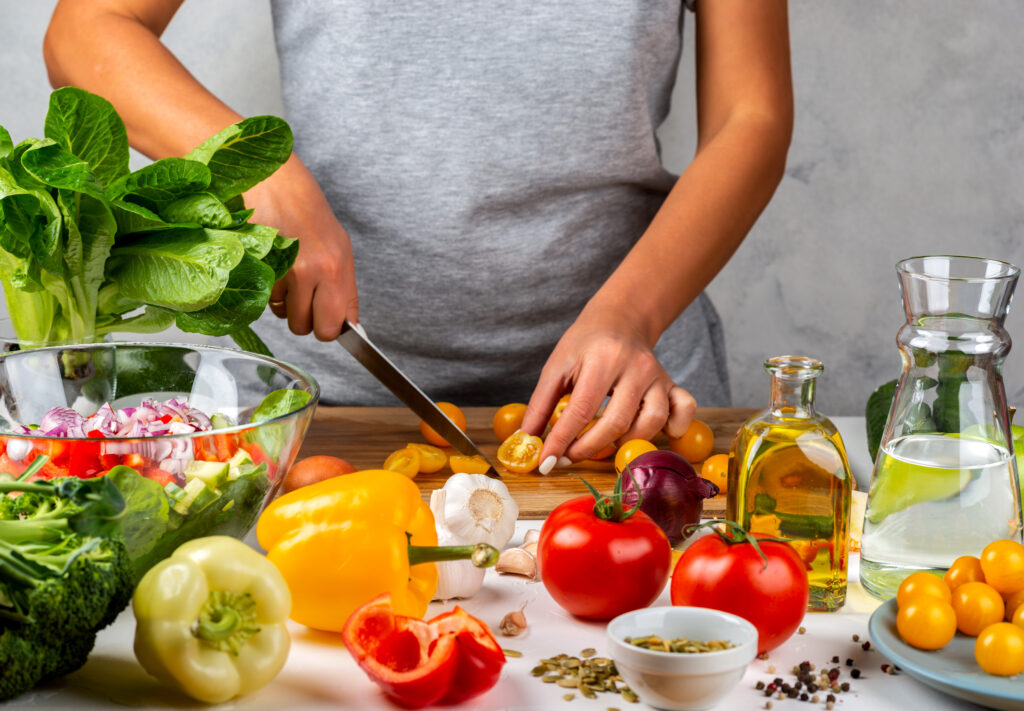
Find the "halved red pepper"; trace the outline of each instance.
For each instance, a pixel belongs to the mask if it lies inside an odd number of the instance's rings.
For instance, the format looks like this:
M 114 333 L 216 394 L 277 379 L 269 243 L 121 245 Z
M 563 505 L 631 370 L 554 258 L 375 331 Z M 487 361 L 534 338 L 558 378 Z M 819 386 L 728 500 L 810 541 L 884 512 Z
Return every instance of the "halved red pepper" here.
M 417 708 L 437 703 L 457 703 L 474 697 L 490 689 L 497 683 L 505 658 L 503 651 L 485 624 L 457 607 L 428 621 L 394 614 L 389 595 L 385 594 L 370 601 L 351 615 L 342 632 L 344 642 L 358 664 L 389 698 L 404 706 Z

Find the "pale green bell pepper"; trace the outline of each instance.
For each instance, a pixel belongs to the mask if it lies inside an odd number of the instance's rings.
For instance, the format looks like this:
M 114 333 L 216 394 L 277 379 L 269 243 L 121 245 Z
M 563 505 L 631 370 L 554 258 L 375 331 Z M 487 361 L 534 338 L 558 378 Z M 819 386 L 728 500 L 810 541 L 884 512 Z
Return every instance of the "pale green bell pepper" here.
M 161 681 L 201 701 L 217 704 L 263 687 L 280 672 L 288 656 L 291 641 L 285 625 L 291 610 L 291 598 L 288 586 L 276 567 L 252 548 L 235 539 L 221 535 L 192 540 L 179 547 L 172 556 L 151 568 L 139 583 L 132 601 L 137 624 L 134 646 L 136 657 L 147 672 Z

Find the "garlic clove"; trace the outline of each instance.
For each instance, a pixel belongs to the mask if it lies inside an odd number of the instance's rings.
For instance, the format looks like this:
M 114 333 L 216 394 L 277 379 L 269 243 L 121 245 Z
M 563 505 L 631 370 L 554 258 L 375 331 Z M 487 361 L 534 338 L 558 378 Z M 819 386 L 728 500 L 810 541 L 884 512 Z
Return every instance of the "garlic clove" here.
M 539 541 L 540 535 L 540 529 L 530 529 L 525 532 L 524 539 L 524 546 Z
M 517 636 L 523 633 L 527 627 L 527 621 L 524 612 L 526 602 L 520 609 L 509 613 L 505 615 L 499 624 L 499 631 L 502 636 Z
M 511 548 L 502 552 L 494 569 L 499 573 L 505 573 L 523 576 L 531 580 L 538 580 L 539 572 L 535 555 L 523 548 Z

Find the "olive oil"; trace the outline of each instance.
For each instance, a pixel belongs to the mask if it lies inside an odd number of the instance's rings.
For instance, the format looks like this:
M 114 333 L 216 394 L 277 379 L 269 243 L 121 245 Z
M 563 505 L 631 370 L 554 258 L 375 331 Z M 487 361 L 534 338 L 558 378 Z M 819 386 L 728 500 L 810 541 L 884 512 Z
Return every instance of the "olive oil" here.
M 768 360 L 764 366 L 772 375 L 772 407 L 749 419 L 737 433 L 730 455 L 728 478 L 727 518 L 736 521 L 752 532 L 787 539 L 807 567 L 810 592 L 808 610 L 829 611 L 840 609 L 846 598 L 850 500 L 852 481 L 844 445 L 834 423 L 815 412 L 813 405 L 814 380 L 822 369 L 821 363 L 810 359 L 785 356 Z

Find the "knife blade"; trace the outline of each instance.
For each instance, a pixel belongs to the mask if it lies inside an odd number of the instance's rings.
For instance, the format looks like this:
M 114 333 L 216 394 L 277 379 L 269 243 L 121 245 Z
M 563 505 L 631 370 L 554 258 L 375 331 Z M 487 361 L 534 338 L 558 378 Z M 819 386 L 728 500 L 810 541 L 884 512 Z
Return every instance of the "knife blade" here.
M 372 343 L 361 326 L 352 324 L 346 320 L 337 341 L 372 375 L 387 388 L 415 414 L 423 420 L 463 455 L 482 457 L 490 465 L 485 474 L 497 478 L 501 476 L 467 435 L 419 388 Z

